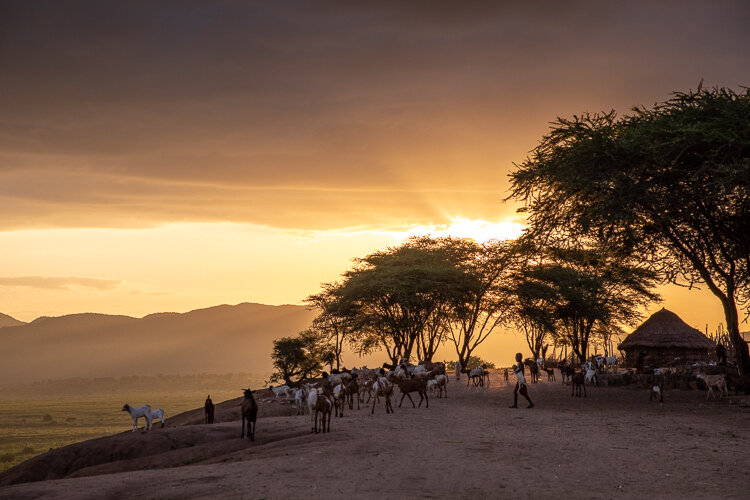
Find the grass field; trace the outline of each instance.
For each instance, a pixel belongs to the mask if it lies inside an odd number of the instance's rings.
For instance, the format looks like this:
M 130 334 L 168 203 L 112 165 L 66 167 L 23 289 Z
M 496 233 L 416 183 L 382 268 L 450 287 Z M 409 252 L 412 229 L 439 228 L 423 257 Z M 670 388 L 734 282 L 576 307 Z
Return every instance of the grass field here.
M 0 472 L 43 452 L 73 443 L 133 429 L 130 415 L 120 410 L 125 402 L 138 406 L 147 403 L 156 408 L 164 408 L 166 419 L 185 411 L 201 407 L 209 393 L 215 403 L 242 396 L 241 388 L 250 386 L 254 388 L 263 386 L 263 376 L 244 374 L 132 377 L 97 379 L 71 379 L 0 388 Z

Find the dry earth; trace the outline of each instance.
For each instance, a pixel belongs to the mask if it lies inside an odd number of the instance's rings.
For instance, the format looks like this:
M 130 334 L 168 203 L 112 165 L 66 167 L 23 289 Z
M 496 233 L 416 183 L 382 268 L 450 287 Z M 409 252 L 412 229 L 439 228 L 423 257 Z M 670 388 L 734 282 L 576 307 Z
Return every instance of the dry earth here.
M 173 417 L 165 428 L 146 433 L 127 432 L 50 451 L 0 475 L 0 498 L 242 498 L 590 498 L 750 498 L 750 485 L 747 457 L 750 443 L 750 410 L 740 405 L 705 401 L 705 391 L 667 391 L 664 406 L 648 401 L 648 390 L 617 387 L 588 389 L 588 398 L 572 398 L 570 386 L 544 381 L 529 388 L 536 408 L 509 409 L 513 387 L 494 374 L 490 388 L 478 389 L 451 381 L 449 399 L 430 399 L 430 408 L 413 409 L 408 400 L 390 416 L 379 406 L 373 416 L 368 409 L 355 410 L 332 422 L 330 434 L 310 434 L 310 416 L 294 416 L 292 406 L 262 400 L 255 443 L 239 439 L 238 399 L 217 405 L 217 425 L 202 425 L 202 409 Z

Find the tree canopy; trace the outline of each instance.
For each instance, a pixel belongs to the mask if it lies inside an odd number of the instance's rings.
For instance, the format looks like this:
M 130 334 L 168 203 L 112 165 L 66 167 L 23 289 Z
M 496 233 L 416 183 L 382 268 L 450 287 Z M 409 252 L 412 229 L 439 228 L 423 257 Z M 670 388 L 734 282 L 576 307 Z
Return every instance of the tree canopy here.
M 467 291 L 471 284 L 462 270 L 453 265 L 445 249 L 430 246 L 417 239 L 412 239 L 400 246 L 371 254 L 363 258 L 356 259 L 354 268 L 344 273 L 342 282 L 331 290 L 335 299 L 329 310 L 339 317 L 345 319 L 352 328 L 352 341 L 359 353 L 366 353 L 382 347 L 393 363 L 411 357 L 418 342 L 425 343 L 424 333 L 431 331 L 433 335 L 443 335 L 444 315 Z M 440 342 L 433 342 L 433 350 L 427 349 L 424 354 L 429 357 Z
M 303 379 L 316 377 L 321 373 L 324 354 L 321 349 L 321 345 L 318 336 L 310 330 L 306 330 L 295 337 L 284 337 L 273 341 L 272 359 L 274 370 L 271 376 L 271 381 L 281 381 L 290 386 L 295 385 Z
M 655 283 L 655 273 L 632 263 L 622 261 L 620 257 L 598 249 L 572 249 L 548 248 L 535 256 L 536 262 L 522 270 L 519 277 L 514 280 L 514 292 L 517 302 L 514 312 L 515 320 L 535 330 L 538 345 L 530 346 L 536 356 L 541 349 L 544 333 L 548 332 L 570 346 L 581 363 L 587 359 L 589 342 L 593 333 L 602 328 L 615 328 L 621 324 L 634 325 L 641 317 L 641 310 L 648 302 L 659 299 L 658 295 L 651 291 Z
M 632 114 L 618 118 L 614 112 L 576 116 L 571 119 L 558 119 L 527 160 L 512 173 L 512 198 L 522 200 L 529 215 L 529 236 L 547 245 L 575 247 L 592 245 L 622 256 L 636 256 L 658 274 L 661 280 L 689 286 L 704 284 L 722 303 L 728 330 L 737 353 L 739 365 L 749 369 L 747 345 L 739 334 L 738 306 L 748 308 L 750 295 L 750 89 L 738 93 L 724 88 L 705 89 L 700 87 L 695 91 L 674 94 L 672 98 L 651 108 L 634 108 Z

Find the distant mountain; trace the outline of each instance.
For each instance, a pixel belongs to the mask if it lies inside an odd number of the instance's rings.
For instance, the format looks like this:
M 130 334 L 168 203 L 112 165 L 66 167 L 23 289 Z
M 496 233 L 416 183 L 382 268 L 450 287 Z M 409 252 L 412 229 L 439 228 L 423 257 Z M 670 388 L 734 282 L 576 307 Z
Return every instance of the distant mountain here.
M 236 305 L 223 305 L 181 313 L 158 313 L 139 318 L 89 313 L 39 318 L 28 324 L 20 322 L 0 330 L 0 384 L 77 377 L 91 378 L 136 375 L 245 372 L 269 374 L 272 370 L 270 355 L 274 339 L 295 334 L 308 327 L 316 313 L 303 306 L 288 305 L 278 306 L 244 303 Z
M 22 321 L 20 321 L 8 315 L 0 313 L 0 328 L 8 326 L 17 326 L 27 324 Z

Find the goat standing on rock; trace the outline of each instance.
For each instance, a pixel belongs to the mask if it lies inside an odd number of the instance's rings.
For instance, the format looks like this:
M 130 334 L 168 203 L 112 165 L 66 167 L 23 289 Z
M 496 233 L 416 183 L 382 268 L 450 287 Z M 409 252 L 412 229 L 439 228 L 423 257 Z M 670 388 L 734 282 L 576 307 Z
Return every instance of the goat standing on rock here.
M 139 407 L 133 407 L 126 403 L 123 407 L 121 411 L 127 411 L 130 415 L 133 421 L 133 428 L 132 432 L 135 432 L 137 429 L 137 420 L 142 416 L 146 421 L 144 431 L 148 431 L 151 427 L 151 409 L 150 405 L 143 405 Z

